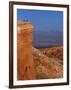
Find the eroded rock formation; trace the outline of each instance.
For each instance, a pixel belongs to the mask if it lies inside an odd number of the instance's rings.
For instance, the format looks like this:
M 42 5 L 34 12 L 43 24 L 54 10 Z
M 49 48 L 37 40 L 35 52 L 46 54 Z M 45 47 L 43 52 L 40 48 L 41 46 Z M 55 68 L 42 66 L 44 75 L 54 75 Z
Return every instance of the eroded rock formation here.
M 49 48 L 51 49 L 47 48 L 43 49 L 44 48 L 40 49 L 39 49 L 32 47 L 32 32 L 33 28 L 32 24 L 28 22 L 24 22 L 18 21 L 17 40 L 17 79 L 20 80 L 27 80 L 42 79 L 47 79 L 58 78 L 62 78 L 63 76 L 63 61 L 62 63 L 63 57 L 62 57 L 63 55 L 63 47 Z
M 27 22 L 18 22 L 18 28 L 17 32 L 18 30 L 17 37 L 17 72 L 18 70 L 17 76 L 18 80 L 30 80 L 33 79 L 31 80 L 36 79 L 36 75 L 34 66 L 35 66 L 33 61 L 32 50 L 32 31 L 33 27 L 31 23 Z

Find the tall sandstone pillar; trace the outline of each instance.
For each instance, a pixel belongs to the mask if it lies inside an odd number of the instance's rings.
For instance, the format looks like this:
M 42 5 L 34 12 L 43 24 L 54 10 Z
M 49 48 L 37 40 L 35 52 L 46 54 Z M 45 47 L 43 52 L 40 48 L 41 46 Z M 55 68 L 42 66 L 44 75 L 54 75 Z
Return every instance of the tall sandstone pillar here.
M 18 21 L 17 24 L 18 27 L 17 30 L 18 28 L 17 32 L 18 30 L 17 35 L 17 71 L 18 71 L 17 75 L 17 79 L 20 80 L 31 80 L 36 79 L 35 67 L 34 64 L 33 60 L 32 47 L 32 32 L 33 28 L 32 23 L 28 22 L 24 22 Z

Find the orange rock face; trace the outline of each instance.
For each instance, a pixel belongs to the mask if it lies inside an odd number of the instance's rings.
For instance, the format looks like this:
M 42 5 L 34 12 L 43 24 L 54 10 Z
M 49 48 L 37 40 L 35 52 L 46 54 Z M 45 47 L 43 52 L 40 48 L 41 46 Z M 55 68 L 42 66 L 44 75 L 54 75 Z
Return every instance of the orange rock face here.
M 19 28 L 17 31 L 18 31 L 17 36 L 17 73 L 18 71 L 17 75 L 17 79 L 20 80 L 32 80 L 36 78 L 36 75 L 34 65 L 32 53 L 32 30 L 33 28 L 31 23 L 27 23 L 23 22 L 25 23 L 21 22 L 23 23 L 19 22 L 18 24 Z
M 24 22 L 18 21 L 17 26 L 18 24 L 17 37 L 17 79 L 20 80 L 27 80 L 42 79 L 48 79 L 59 78 L 63 78 L 63 46 L 61 47 L 44 48 L 36 48 L 32 46 L 32 33 L 33 27 L 31 23 L 29 22 Z

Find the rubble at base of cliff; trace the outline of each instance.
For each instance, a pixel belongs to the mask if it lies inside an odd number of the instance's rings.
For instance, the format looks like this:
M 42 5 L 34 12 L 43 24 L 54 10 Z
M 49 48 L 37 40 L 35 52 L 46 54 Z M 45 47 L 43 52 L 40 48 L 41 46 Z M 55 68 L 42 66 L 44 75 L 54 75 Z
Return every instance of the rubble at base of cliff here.
M 63 76 L 63 66 L 62 59 L 61 61 L 58 57 L 57 59 L 57 56 L 54 55 L 54 57 L 49 57 L 49 55 L 45 55 L 43 52 L 45 49 L 46 51 L 46 48 L 45 48 L 42 50 L 32 47 L 33 51 L 33 58 L 36 71 L 36 79 L 49 79 L 58 78 L 62 78 Z M 57 54 L 57 48 L 59 51 L 59 48 L 62 49 L 62 47 L 56 47 L 56 51 L 55 49 L 56 52 L 53 53 L 55 54 L 56 53 Z M 50 50 L 51 49 L 52 52 L 52 48 L 49 49 Z M 61 52 L 62 54 L 62 50 L 60 50 Z M 53 48 L 54 50 L 54 47 Z M 47 49 L 48 50 L 48 47 Z M 50 53 L 49 52 L 49 54 L 50 54 Z

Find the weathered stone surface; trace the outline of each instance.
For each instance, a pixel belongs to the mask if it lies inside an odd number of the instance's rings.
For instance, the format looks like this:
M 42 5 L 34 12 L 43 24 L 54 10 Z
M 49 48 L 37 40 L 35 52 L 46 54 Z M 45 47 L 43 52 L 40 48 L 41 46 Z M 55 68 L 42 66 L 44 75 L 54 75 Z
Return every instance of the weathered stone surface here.
M 62 78 L 63 76 L 63 65 L 58 61 L 61 61 L 57 58 L 50 58 L 44 54 L 43 55 L 43 51 L 42 53 L 39 49 L 33 48 L 32 47 L 33 51 L 33 57 L 35 64 L 36 71 L 37 79 L 47 79 L 58 78 Z
M 24 26 L 22 27 L 26 26 L 25 27 L 24 29 L 23 27 L 21 31 L 21 28 L 20 29 L 19 31 L 18 29 L 17 38 L 17 72 L 18 70 L 17 76 L 18 80 L 26 80 L 35 79 L 36 77 L 35 69 L 34 66 L 35 66 L 33 61 L 32 50 L 32 28 L 33 30 L 32 25 L 31 23 L 22 23 L 20 21 L 19 26 L 21 27 L 21 24 Z
M 62 63 L 63 57 L 63 47 L 59 47 L 45 48 L 45 49 L 43 48 L 39 49 L 32 47 L 32 33 L 33 27 L 31 23 L 29 22 L 23 22 L 19 21 L 18 23 L 19 29 L 18 27 L 17 38 L 17 79 L 20 80 L 27 80 L 42 79 L 47 79 L 58 78 L 62 78 L 63 76 L 63 61 Z

